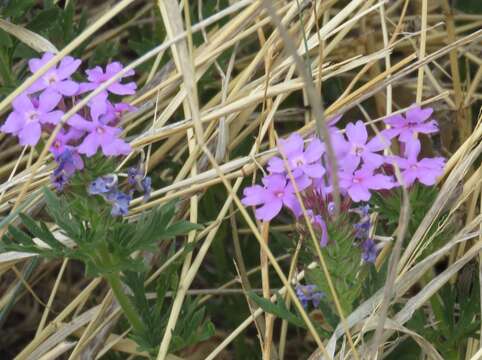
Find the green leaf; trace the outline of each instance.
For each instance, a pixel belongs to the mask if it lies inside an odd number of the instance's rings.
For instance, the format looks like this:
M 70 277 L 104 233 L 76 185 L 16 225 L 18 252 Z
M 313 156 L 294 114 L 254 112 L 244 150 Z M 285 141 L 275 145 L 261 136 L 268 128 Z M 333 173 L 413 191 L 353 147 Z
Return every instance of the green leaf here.
M 283 301 L 278 294 L 278 300 L 276 304 L 264 298 L 259 296 L 253 292 L 248 292 L 248 296 L 259 306 L 267 313 L 273 314 L 282 319 L 286 320 L 294 325 L 302 328 L 306 328 L 304 321 L 294 314 L 289 311 L 286 307 Z
M 48 244 L 51 248 L 55 250 L 62 251 L 64 246 L 58 241 L 50 231 L 45 224 L 41 224 L 41 226 L 37 225 L 33 219 L 29 216 L 25 214 L 18 214 L 22 220 L 22 222 L 29 231 L 36 237 Z
M 7 48 L 12 46 L 13 44 L 9 34 L 4 31 L 5 30 L 0 29 L 0 46 L 7 47 Z
M 3 8 L 2 12 L 5 17 L 8 17 L 17 18 L 24 15 L 35 3 L 35 0 L 10 0 L 6 3 L 8 4 Z

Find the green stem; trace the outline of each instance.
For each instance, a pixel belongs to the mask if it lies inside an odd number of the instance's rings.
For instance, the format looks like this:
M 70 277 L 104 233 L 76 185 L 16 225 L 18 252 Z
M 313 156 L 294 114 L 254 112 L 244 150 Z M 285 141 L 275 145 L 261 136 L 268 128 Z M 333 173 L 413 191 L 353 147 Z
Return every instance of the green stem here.
M 109 284 L 116 298 L 124 313 L 134 330 L 139 333 L 144 333 L 144 324 L 135 307 L 128 296 L 125 293 L 123 288 L 122 283 L 118 274 L 109 274 L 104 276 Z

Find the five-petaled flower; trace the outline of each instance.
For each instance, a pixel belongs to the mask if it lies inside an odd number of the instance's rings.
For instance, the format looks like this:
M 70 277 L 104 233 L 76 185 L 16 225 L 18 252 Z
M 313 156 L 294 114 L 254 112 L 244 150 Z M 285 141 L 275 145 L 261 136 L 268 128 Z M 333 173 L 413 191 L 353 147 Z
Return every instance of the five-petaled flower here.
M 3 132 L 12 134 L 18 136 L 21 145 L 29 145 L 33 146 L 37 144 L 40 138 L 42 129 L 41 124 L 57 124 L 64 112 L 55 109 L 62 97 L 59 94 L 51 92 L 43 92 L 38 99 L 31 99 L 27 94 L 21 94 L 12 101 L 13 110 L 7 118 L 6 122 L 0 129 Z
M 29 93 L 33 93 L 44 90 L 58 93 L 67 96 L 72 96 L 76 94 L 80 86 L 74 81 L 70 79 L 71 75 L 78 69 L 82 61 L 69 56 L 67 56 L 62 59 L 58 65 L 51 68 L 35 82 L 27 91 Z M 38 70 L 55 56 L 51 53 L 48 52 L 43 54 L 41 59 L 36 58 L 29 60 L 28 64 L 31 72 L 34 73 Z
M 430 118 L 433 112 L 432 108 L 423 109 L 417 106 L 415 106 L 408 110 L 405 115 L 399 114 L 391 116 L 384 120 L 385 123 L 391 127 L 382 133 L 389 138 L 393 138 L 397 136 L 399 140 L 406 143 L 413 139 L 416 133 L 430 134 L 438 132 L 438 127 L 436 121 Z
M 420 152 L 421 145 L 419 140 L 414 139 L 406 144 L 405 158 L 397 156 L 391 158 L 393 162 L 397 164 L 401 171 L 404 186 L 410 186 L 418 179 L 419 182 L 425 185 L 430 186 L 435 184 L 437 178 L 443 174 L 443 170 L 445 163 L 445 159 L 441 157 L 429 158 L 424 158 L 418 161 L 418 156 Z
M 109 156 L 122 155 L 128 154 L 131 150 L 130 145 L 118 137 L 122 130 L 108 125 L 102 121 L 102 117 L 97 118 L 93 117 L 92 121 L 88 121 L 79 116 L 71 119 L 70 118 L 69 125 L 79 130 L 85 131 L 87 134 L 78 148 L 79 153 L 85 154 L 86 156 L 90 157 L 94 155 L 100 147 L 105 155 Z
M 357 163 L 358 166 L 362 158 L 364 163 L 369 164 L 374 167 L 380 166 L 384 161 L 383 155 L 376 153 L 387 148 L 390 144 L 389 139 L 385 139 L 381 136 L 376 136 L 369 140 L 368 139 L 368 132 L 363 122 L 359 120 L 354 124 L 351 123 L 346 126 L 346 134 L 349 144 L 349 153 L 345 156 L 349 157 L 348 161 Z
M 339 174 L 340 183 L 340 187 L 345 190 L 354 202 L 364 201 L 368 201 L 371 196 L 370 190 L 376 190 L 389 189 L 393 188 L 396 184 L 391 176 L 380 174 L 375 174 L 375 168 L 369 164 L 364 164 L 358 171 L 357 169 L 358 165 L 356 159 L 352 159 L 346 161 L 342 169 Z
M 301 213 L 299 204 L 292 185 L 287 180 L 285 176 L 280 174 L 272 174 L 263 178 L 262 181 L 264 186 L 256 185 L 244 189 L 244 197 L 242 200 L 242 204 L 249 206 L 260 206 L 255 211 L 256 218 L 265 221 L 269 221 L 279 214 L 283 206 L 283 205 L 289 208 L 297 217 Z
M 294 132 L 288 139 L 279 141 L 279 150 L 285 158 L 290 170 L 295 178 L 305 175 L 312 178 L 320 178 L 325 174 L 325 170 L 322 165 L 320 160 L 325 150 L 323 145 L 319 139 L 312 139 L 309 143 L 305 150 L 304 142 L 301 136 Z M 268 163 L 268 170 L 272 173 L 284 173 L 287 171 L 284 159 L 277 157 L 272 157 Z

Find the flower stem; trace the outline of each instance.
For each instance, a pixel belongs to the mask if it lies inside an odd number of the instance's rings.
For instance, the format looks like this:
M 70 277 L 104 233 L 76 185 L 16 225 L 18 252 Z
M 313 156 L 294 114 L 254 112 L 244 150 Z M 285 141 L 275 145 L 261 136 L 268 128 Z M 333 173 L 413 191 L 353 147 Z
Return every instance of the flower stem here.
M 122 283 L 118 274 L 109 274 L 104 276 L 105 277 L 111 288 L 116 298 L 124 313 L 134 330 L 139 333 L 143 333 L 144 329 L 144 324 L 142 320 L 130 299 L 125 293 L 123 288 Z

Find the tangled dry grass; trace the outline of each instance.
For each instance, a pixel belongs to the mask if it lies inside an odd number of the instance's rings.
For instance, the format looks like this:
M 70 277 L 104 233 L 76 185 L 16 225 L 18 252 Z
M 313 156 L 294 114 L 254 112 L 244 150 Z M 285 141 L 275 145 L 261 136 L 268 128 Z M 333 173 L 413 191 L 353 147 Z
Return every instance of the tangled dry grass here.
M 86 60 L 101 42 L 121 42 L 129 37 L 130 29 L 159 10 L 167 35 L 158 45 L 130 63 L 124 72 L 150 61 L 149 71 L 141 72 L 137 81 L 140 91 L 128 101 L 140 110 L 123 118 L 124 134 L 135 150 L 129 157 L 145 156 L 149 172 L 160 175 L 166 185 L 155 189 L 147 203 L 134 199 L 131 216 L 175 198 L 184 199 L 182 215 L 196 223 L 200 216 L 199 202 L 210 187 L 225 186 L 228 195 L 204 230 L 190 233 L 186 242 L 195 243 L 196 251 L 184 257 L 179 286 L 169 318 L 168 330 L 175 327 L 183 301 L 193 294 L 204 295 L 201 301 L 208 304 L 216 296 L 244 296 L 238 285 L 246 290 L 248 273 L 263 273 L 263 296 L 271 297 L 269 268 L 273 269 L 282 284 L 279 294 L 295 299 L 290 281 L 305 274 L 288 271 L 289 255 L 274 256 L 268 227 L 259 228 L 237 197 L 243 179 L 251 177 L 276 151 L 275 140 L 291 129 L 306 135 L 325 128 L 325 119 L 336 115 L 361 116 L 375 128 L 382 117 L 406 110 L 413 102 L 434 107 L 442 129 L 439 143 L 425 143 L 425 151 L 446 155 L 448 161 L 436 201 L 406 246 L 397 241 L 385 248 L 377 260 L 377 266 L 389 261 L 390 271 L 384 286 L 350 314 L 339 314 L 342 320 L 329 339 L 320 339 L 304 309 L 299 309 L 308 326 L 308 337 L 314 341 L 312 359 L 372 358 L 374 349 L 383 349 L 377 356 L 388 355 L 400 339 L 411 337 L 421 348 L 425 358 L 444 358 L 426 338 L 405 327 L 416 309 L 430 306 L 429 300 L 445 284 L 457 280 L 466 264 L 482 262 L 481 176 L 482 126 L 480 109 L 482 70 L 482 16 L 455 12 L 448 1 L 368 0 L 285 1 L 237 0 L 194 23 L 187 15 L 192 2 L 162 1 L 123 0 L 89 5 L 87 11 L 92 15 L 87 29 L 0 103 L 0 114 L 6 114 L 13 98 L 29 86 L 46 69 L 90 38 L 84 56 Z M 93 359 L 114 353 L 141 356 L 132 340 L 111 331 L 122 313 L 100 279 L 83 278 L 76 263 L 40 260 L 27 253 L 0 253 L 0 321 L 4 353 L 17 359 Z M 22 211 L 37 215 L 43 206 L 39 189 L 48 184 L 53 165 L 49 154 L 20 146 L 1 135 L 0 204 L 2 230 Z M 210 284 L 206 289 L 191 289 L 198 275 L 203 272 L 222 223 L 229 223 L 232 232 L 221 239 L 236 247 L 239 237 L 250 232 L 259 241 L 261 266 L 246 270 L 240 253 L 234 254 L 240 275 L 227 283 Z M 285 353 L 288 325 L 254 307 L 250 316 L 233 328 L 219 329 L 215 338 L 183 355 L 189 359 L 230 358 L 230 344 L 256 322 L 264 359 L 273 357 L 274 322 L 282 323 L 279 337 L 275 336 L 276 357 Z M 420 255 L 451 221 L 459 224 L 459 232 L 428 256 Z M 17 25 L 8 32 L 42 50 L 49 50 L 51 43 Z M 166 331 L 160 342 L 159 359 L 177 359 L 167 352 L 172 332 Z M 482 355 L 478 340 L 469 340 L 465 359 L 479 359 Z M 342 94 L 335 99 L 326 94 L 324 84 L 336 79 Z M 149 281 L 153 281 L 168 265 L 146 257 L 155 264 Z M 445 268 L 427 281 L 426 274 L 442 259 L 447 259 Z M 130 15 L 129 20 L 112 28 L 108 22 L 120 13 Z M 249 155 L 238 157 L 234 151 L 242 142 L 250 145 Z M 107 84 L 103 85 L 62 118 L 66 120 Z M 447 208 L 450 214 L 435 232 L 429 230 Z M 160 167 L 167 160 L 180 164 L 176 171 Z M 371 343 L 363 343 L 363 333 L 376 331 Z M 477 70 L 461 78 L 460 66 Z M 203 42 L 195 46 L 192 37 L 201 34 Z M 249 227 L 243 228 L 235 218 L 240 215 Z M 182 247 L 168 262 L 182 255 Z M 482 280 L 481 265 L 474 270 Z M 413 294 L 413 286 L 421 287 Z M 23 319 L 17 323 L 8 319 Z

